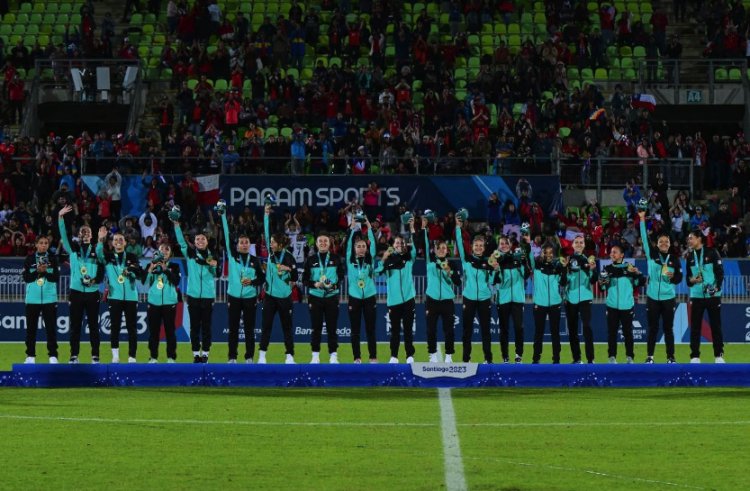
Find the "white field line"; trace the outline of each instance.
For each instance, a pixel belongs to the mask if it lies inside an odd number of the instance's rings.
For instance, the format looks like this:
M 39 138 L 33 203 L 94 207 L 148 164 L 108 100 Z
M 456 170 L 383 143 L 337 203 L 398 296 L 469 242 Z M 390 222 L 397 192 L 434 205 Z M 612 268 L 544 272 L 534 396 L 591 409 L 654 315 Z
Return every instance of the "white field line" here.
M 637 477 L 633 477 L 607 473 L 588 469 L 584 469 L 544 464 L 521 462 L 512 460 L 493 458 L 468 458 L 468 460 L 489 461 L 527 467 L 534 467 L 544 469 L 582 473 L 595 476 L 613 479 L 637 482 L 662 486 L 669 486 L 687 489 L 696 489 L 700 490 L 708 488 L 671 482 Z
M 445 477 L 446 489 L 449 491 L 466 491 L 467 487 L 460 447 L 457 424 L 450 389 L 441 387 L 438 391 L 438 397 L 440 406 L 442 439 L 444 458 Z

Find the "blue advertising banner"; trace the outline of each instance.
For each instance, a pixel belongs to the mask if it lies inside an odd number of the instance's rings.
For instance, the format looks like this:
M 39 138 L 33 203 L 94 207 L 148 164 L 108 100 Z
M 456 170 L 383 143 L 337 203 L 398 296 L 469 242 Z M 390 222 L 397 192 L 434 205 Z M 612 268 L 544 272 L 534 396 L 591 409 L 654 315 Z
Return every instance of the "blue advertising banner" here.
M 724 341 L 732 343 L 750 342 L 750 308 L 745 304 L 722 304 Z M 23 303 L 5 303 L 0 305 L 0 342 L 24 341 L 26 323 Z M 295 342 L 309 344 L 312 331 L 308 305 L 296 302 L 293 308 L 293 330 Z M 226 304 L 216 303 L 212 319 L 214 342 L 226 342 L 228 338 L 228 320 Z M 592 309 L 592 325 L 595 343 L 607 342 L 606 317 L 606 307 L 602 304 L 593 304 Z M 677 309 L 674 325 L 676 343 L 689 343 L 689 315 L 687 304 L 681 303 Z M 637 343 L 646 343 L 647 333 L 646 306 L 641 304 L 635 307 L 634 338 Z M 377 307 L 377 338 L 379 342 L 388 342 L 390 334 L 390 324 L 386 306 L 380 303 Z M 69 341 L 69 309 L 67 303 L 59 303 L 58 308 L 57 329 L 59 342 Z M 351 328 L 346 304 L 341 304 L 339 312 L 339 322 L 337 328 L 340 345 L 350 344 Z M 189 321 L 186 304 L 181 304 L 177 318 L 178 341 L 189 341 Z M 424 304 L 417 304 L 414 331 L 416 342 L 426 342 Z M 532 342 L 534 330 L 533 305 L 527 304 L 524 310 L 524 335 L 526 343 Z M 137 320 L 138 339 L 145 342 L 148 337 L 147 329 L 146 304 L 139 304 Z M 103 341 L 109 342 L 110 324 L 109 314 L 104 303 L 100 311 L 100 323 Z M 491 331 L 494 344 L 499 341 L 499 324 L 496 310 L 492 308 Z M 457 340 L 460 340 L 461 326 L 461 304 L 455 304 L 454 326 Z M 282 332 L 277 318 L 271 338 L 272 342 L 283 342 Z M 565 344 L 568 339 L 567 320 L 564 311 L 561 326 L 562 340 Z M 260 340 L 261 311 L 258 307 L 256 314 L 255 340 Z M 473 326 L 473 339 L 478 342 L 480 338 L 479 326 L 475 319 Z M 704 318 L 703 336 L 705 340 L 709 341 L 710 333 Z M 82 339 L 88 340 L 88 329 L 85 324 Z M 40 326 L 38 336 L 39 341 L 44 339 L 44 331 Z M 551 341 L 548 327 L 544 335 L 545 342 Z M 439 326 L 438 339 L 443 340 L 443 332 Z M 121 340 L 127 340 L 127 333 L 123 330 Z M 362 342 L 366 340 L 365 333 L 361 332 Z M 663 343 L 663 335 L 659 334 L 659 343 Z M 324 326 L 324 340 L 327 331 Z M 582 335 L 580 325 L 577 330 Z M 239 339 L 244 340 L 242 332 Z

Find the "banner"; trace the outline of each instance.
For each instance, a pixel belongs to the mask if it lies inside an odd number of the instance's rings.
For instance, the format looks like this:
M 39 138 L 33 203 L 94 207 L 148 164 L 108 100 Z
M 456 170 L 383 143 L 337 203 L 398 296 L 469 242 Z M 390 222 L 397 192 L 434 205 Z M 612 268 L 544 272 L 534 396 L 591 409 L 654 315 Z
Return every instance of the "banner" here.
M 722 313 L 724 341 L 731 343 L 750 343 L 750 308 L 745 304 L 722 304 Z M 23 303 L 5 303 L 0 305 L 0 342 L 24 341 L 26 325 Z M 309 344 L 312 332 L 308 305 L 296 302 L 293 307 L 293 334 L 296 343 Z M 228 320 L 226 304 L 218 303 L 214 305 L 212 320 L 214 342 L 226 342 L 228 338 Z M 607 342 L 606 309 L 605 304 L 593 304 L 592 309 L 592 326 L 595 343 Z M 681 302 L 677 309 L 674 325 L 675 343 L 689 343 L 689 315 L 687 305 Z M 345 350 L 351 339 L 351 325 L 346 304 L 340 304 L 337 331 L 340 343 Z M 646 305 L 637 304 L 635 309 L 634 336 L 635 343 L 645 343 L 647 339 Z M 390 323 L 386 306 L 378 303 L 376 332 L 378 342 L 387 342 L 390 338 Z M 70 332 L 68 303 L 59 303 L 58 307 L 57 328 L 59 342 L 68 342 Z M 177 335 L 179 342 L 189 341 L 189 321 L 186 304 L 180 304 L 177 318 Z M 426 342 L 424 304 L 417 304 L 414 332 L 416 342 Z M 534 332 L 533 305 L 527 304 L 524 310 L 524 341 L 531 344 Z M 138 339 L 145 342 L 148 338 L 146 304 L 141 303 L 138 308 L 137 325 Z M 103 342 L 108 343 L 110 339 L 110 320 L 105 303 L 100 309 L 100 323 Z M 462 304 L 455 304 L 454 326 L 456 339 L 460 345 Z M 493 306 L 491 321 L 492 340 L 495 347 L 499 339 L 499 323 L 496 310 Z M 283 342 L 282 330 L 276 318 L 271 338 L 272 342 Z M 568 340 L 568 329 L 564 308 L 561 323 L 561 338 L 564 345 Z M 256 314 L 255 339 L 260 340 L 262 308 L 258 307 Z M 479 325 L 475 319 L 473 326 L 473 341 L 480 341 Z M 702 331 L 705 341 L 710 341 L 710 331 L 704 318 Z M 39 325 L 38 340 L 45 339 L 44 329 Z M 547 325 L 544 337 L 545 342 L 549 342 L 551 338 Z M 88 329 L 85 324 L 82 340 L 88 340 Z M 121 341 L 125 341 L 127 337 L 123 322 Z M 443 341 L 443 330 L 439 325 L 438 339 Z M 663 343 L 663 333 L 659 333 L 658 343 Z M 361 340 L 364 346 L 366 336 L 363 329 Z M 582 342 L 582 330 L 579 325 L 578 330 Z M 241 330 L 240 341 L 244 342 L 244 335 Z M 328 330 L 324 326 L 324 341 Z M 514 334 L 511 328 L 511 341 Z

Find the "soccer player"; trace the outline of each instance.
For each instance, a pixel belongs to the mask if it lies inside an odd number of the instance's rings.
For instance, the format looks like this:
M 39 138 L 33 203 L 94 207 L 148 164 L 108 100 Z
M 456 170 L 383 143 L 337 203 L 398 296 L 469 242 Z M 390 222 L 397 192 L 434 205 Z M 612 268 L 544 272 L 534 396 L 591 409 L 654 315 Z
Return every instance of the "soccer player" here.
M 172 251 L 169 244 L 161 244 L 152 261 L 148 266 L 144 284 L 148 289 L 148 309 L 147 313 L 149 333 L 149 346 L 150 356 L 149 363 L 157 363 L 159 347 L 161 327 L 163 323 L 167 344 L 167 363 L 175 363 L 177 346 L 175 328 L 176 309 L 179 299 L 178 287 L 181 279 L 181 272 L 178 264 L 170 262 Z
M 266 204 L 264 212 L 264 226 L 266 245 L 269 254 L 265 274 L 265 293 L 262 314 L 262 330 L 258 363 L 265 364 L 267 351 L 273 326 L 274 317 L 278 313 L 284 337 L 286 357 L 285 364 L 294 364 L 294 344 L 292 328 L 292 283 L 297 282 L 298 274 L 295 259 L 286 249 L 288 238 L 285 234 L 270 235 L 270 222 L 271 204 Z
M 376 295 L 374 259 L 377 253 L 375 238 L 369 220 L 365 218 L 369 243 L 362 238 L 354 239 L 355 232 L 360 226 L 353 219 L 350 226 L 351 230 L 347 244 L 347 253 L 348 309 L 352 332 L 351 341 L 354 363 L 361 363 L 361 349 L 360 345 L 362 320 L 364 317 L 365 330 L 367 338 L 369 363 L 377 363 L 376 316 Z
M 319 235 L 316 240 L 317 253 L 306 260 L 302 277 L 302 282 L 308 289 L 309 305 L 312 331 L 311 340 L 311 347 L 312 351 L 311 364 L 320 364 L 320 346 L 324 320 L 326 325 L 329 355 L 329 363 L 338 364 L 338 339 L 337 330 L 339 307 L 340 283 L 345 276 L 345 272 L 343 262 L 339 256 L 331 252 L 331 239 L 326 235 Z
M 108 233 L 106 227 L 100 227 L 98 234 L 98 243 L 96 247 L 97 259 L 104 265 L 108 286 L 108 300 L 111 328 L 112 363 L 119 363 L 119 339 L 123 312 L 125 317 L 125 326 L 128 333 L 128 363 L 136 363 L 137 343 L 137 310 L 138 294 L 136 288 L 136 281 L 143 276 L 143 271 L 136 256 L 125 252 L 126 241 L 124 235 L 120 233 L 115 233 L 112 238 L 112 245 L 113 251 L 105 251 L 104 246 Z
M 577 235 L 572 242 L 573 252 L 567 262 L 567 293 L 565 302 L 570 346 L 574 365 L 582 362 L 580 344 L 578 333 L 579 317 L 581 321 L 585 345 L 585 354 L 588 364 L 594 363 L 595 357 L 593 335 L 591 324 L 593 293 L 592 285 L 597 282 L 599 274 L 594 256 L 588 258 L 584 255 L 585 241 L 583 235 Z
M 448 246 L 446 242 L 441 240 L 434 244 L 434 250 L 430 250 L 430 242 L 428 236 L 428 218 L 423 216 L 421 220 L 423 233 L 422 239 L 425 252 L 426 262 L 427 281 L 425 307 L 426 325 L 429 362 L 434 363 L 438 362 L 437 345 L 437 328 L 438 320 L 442 320 L 445 344 L 445 363 L 451 363 L 454 352 L 455 337 L 454 332 L 455 304 L 455 295 L 454 286 L 462 284 L 459 271 L 451 267 L 448 255 Z
M 40 315 L 46 331 L 49 364 L 58 364 L 58 347 L 56 339 L 57 287 L 59 272 L 57 259 L 48 253 L 49 239 L 45 236 L 40 235 L 36 241 L 36 251 L 25 258 L 22 276 L 26 284 L 25 305 L 26 327 L 26 364 L 34 364 L 36 355 L 36 339 Z
M 523 319 L 523 311 L 526 297 L 525 282 L 530 275 L 530 269 L 523 253 L 519 254 L 511 250 L 511 244 L 509 239 L 504 236 L 499 239 L 498 248 L 499 254 L 494 253 L 490 259 L 490 263 L 498 262 L 498 267 L 494 281 L 498 286 L 497 306 L 500 329 L 500 342 L 502 358 L 504 363 L 509 363 L 509 330 L 511 318 L 513 322 L 514 332 L 515 354 L 514 363 L 522 363 L 524 348 Z
M 396 237 L 393 242 L 393 246 L 384 253 L 382 260 L 382 274 L 386 275 L 387 287 L 387 304 L 391 327 L 390 346 L 391 355 L 389 363 L 399 363 L 398 356 L 400 345 L 400 334 L 403 329 L 406 357 L 406 363 L 410 364 L 414 362 L 413 330 L 415 314 L 415 291 L 413 277 L 413 267 L 416 256 L 416 249 L 413 245 L 407 246 L 403 237 Z M 414 232 L 414 221 L 413 216 L 408 222 L 413 238 Z
M 264 277 L 260 260 L 250 254 L 250 238 L 246 235 L 240 235 L 237 240 L 236 253 L 232 253 L 228 222 L 226 216 L 226 205 L 221 202 L 217 206 L 217 211 L 221 217 L 223 228 L 228 261 L 228 319 L 229 323 L 228 350 L 228 364 L 236 363 L 238 352 L 240 321 L 243 322 L 245 338 L 245 351 L 244 358 L 246 363 L 252 363 L 255 352 L 255 333 L 256 311 L 259 288 L 263 283 Z
M 712 336 L 713 348 L 716 363 L 724 363 L 723 336 L 721 325 L 721 295 L 724 273 L 720 255 L 715 249 L 704 246 L 701 230 L 692 230 L 688 236 L 688 245 L 691 250 L 688 256 L 687 263 L 688 274 L 687 283 L 690 289 L 691 325 L 690 342 L 691 350 L 690 363 L 700 363 L 700 353 L 701 331 L 704 313 L 707 312 Z
M 555 259 L 555 247 L 547 242 L 542 248 L 542 253 L 539 258 L 535 258 L 530 247 L 528 255 L 533 275 L 533 290 L 535 327 L 532 363 L 539 364 L 543 350 L 543 337 L 547 318 L 549 318 L 550 331 L 552 340 L 552 364 L 559 364 L 561 348 L 560 335 L 559 329 L 562 303 L 563 299 L 561 293 L 568 282 L 567 273 L 567 258 Z M 525 240 L 529 241 L 529 236 L 525 235 Z
M 599 282 L 600 287 L 606 291 L 606 312 L 608 332 L 608 349 L 609 363 L 617 364 L 617 338 L 618 328 L 622 327 L 628 364 L 633 363 L 634 357 L 633 325 L 634 311 L 634 288 L 641 286 L 645 283 L 645 278 L 633 264 L 623 262 L 624 256 L 622 248 L 617 244 L 611 247 L 610 256 L 612 263 L 606 266 L 600 275 Z
M 479 322 L 485 363 L 492 363 L 491 339 L 490 324 L 492 291 L 490 285 L 494 278 L 494 269 L 488 262 L 488 258 L 485 254 L 485 241 L 483 237 L 477 236 L 472 242 L 472 255 L 465 255 L 461 228 L 464 222 L 462 218 L 456 214 L 456 241 L 463 268 L 464 276 L 462 326 L 463 362 L 467 363 L 471 361 L 473 322 L 476 316 Z
M 85 312 L 89 328 L 92 364 L 99 363 L 100 349 L 99 316 L 100 299 L 99 284 L 103 278 L 103 268 L 99 267 L 95 247 L 91 244 L 92 232 L 90 226 L 84 225 L 79 228 L 79 243 L 71 243 L 68 237 L 64 217 L 68 213 L 74 209 L 71 205 L 67 205 L 58 212 L 58 227 L 63 245 L 69 254 L 70 268 L 70 291 L 69 295 L 70 315 L 70 364 L 77 364 L 79 360 L 80 340 Z
M 657 246 L 655 250 L 650 245 L 645 223 L 646 211 L 639 211 L 640 223 L 640 232 L 648 267 L 647 300 L 648 334 L 647 343 L 647 357 L 645 363 L 650 364 L 654 363 L 654 353 L 660 317 L 665 340 L 667 360 L 668 363 L 676 363 L 675 357 L 673 323 L 676 306 L 676 287 L 682 280 L 682 274 L 680 257 L 669 253 L 671 244 L 669 235 L 665 233 L 660 233 L 657 238 Z
M 207 363 L 212 343 L 212 313 L 216 294 L 215 279 L 218 273 L 217 260 L 210 249 L 207 236 L 201 233 L 195 235 L 192 246 L 186 242 L 180 224 L 178 211 L 174 209 L 168 213 L 174 225 L 175 234 L 183 256 L 186 260 L 188 277 L 187 290 L 188 311 L 190 323 L 190 332 L 191 346 L 195 363 Z

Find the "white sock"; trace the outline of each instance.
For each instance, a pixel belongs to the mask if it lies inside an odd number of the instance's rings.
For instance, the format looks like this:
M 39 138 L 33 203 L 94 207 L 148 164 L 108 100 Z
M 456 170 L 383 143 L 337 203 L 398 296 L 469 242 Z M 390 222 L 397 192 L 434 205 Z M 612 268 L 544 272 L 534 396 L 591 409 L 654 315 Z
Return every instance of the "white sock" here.
M 193 351 L 193 355 L 196 356 L 200 356 L 200 351 Z

